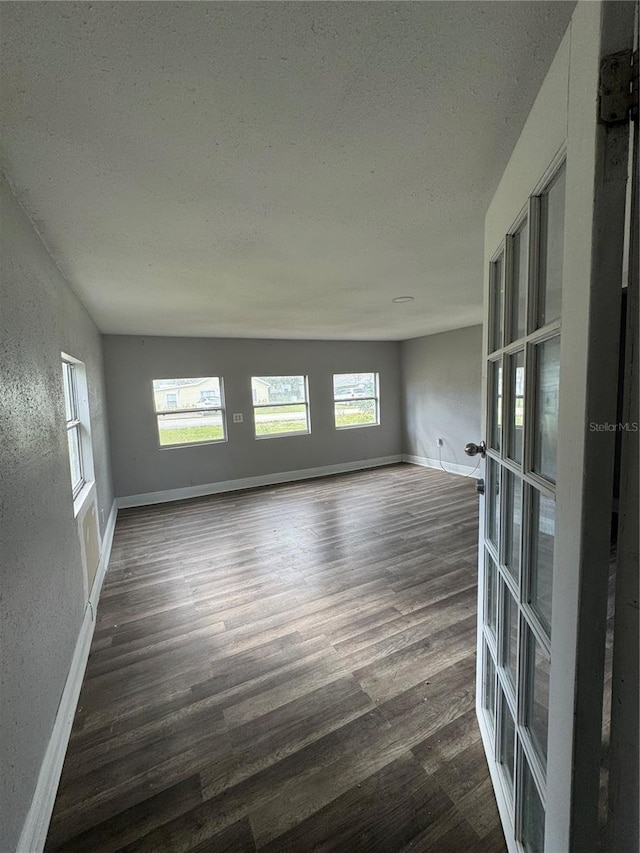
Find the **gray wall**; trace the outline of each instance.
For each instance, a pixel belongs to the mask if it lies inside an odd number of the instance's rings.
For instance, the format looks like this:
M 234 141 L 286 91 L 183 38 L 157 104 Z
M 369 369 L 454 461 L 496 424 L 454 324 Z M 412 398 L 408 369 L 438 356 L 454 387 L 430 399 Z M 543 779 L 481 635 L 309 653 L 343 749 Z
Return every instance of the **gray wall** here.
M 104 346 L 114 483 L 117 497 L 125 496 L 395 455 L 402 453 L 399 374 L 400 345 L 396 342 L 301 341 L 104 336 Z M 225 443 L 167 449 L 159 448 L 151 388 L 153 379 L 207 376 L 223 376 L 227 414 L 228 439 Z M 250 377 L 254 375 L 281 375 L 304 374 L 309 376 L 311 434 L 258 440 L 254 439 Z M 340 372 L 370 372 L 380 373 L 381 401 L 381 426 L 336 431 L 333 422 L 332 374 Z M 244 423 L 232 424 L 233 412 L 243 412 Z
M 404 420 L 404 453 L 438 460 L 437 437 L 443 438 L 442 461 L 473 467 L 476 463 L 464 454 L 464 445 L 470 441 L 481 441 L 481 418 L 482 326 L 475 326 L 402 342 L 401 353 Z
M 0 834 L 0 851 L 14 850 L 28 810 L 72 658 L 85 607 L 80 543 L 73 514 L 65 423 L 60 356 L 62 350 L 87 363 L 95 467 L 100 515 L 106 520 L 113 500 L 109 469 L 100 336 L 85 310 L 70 290 L 5 183 L 0 178 L 1 240 L 0 315 Z

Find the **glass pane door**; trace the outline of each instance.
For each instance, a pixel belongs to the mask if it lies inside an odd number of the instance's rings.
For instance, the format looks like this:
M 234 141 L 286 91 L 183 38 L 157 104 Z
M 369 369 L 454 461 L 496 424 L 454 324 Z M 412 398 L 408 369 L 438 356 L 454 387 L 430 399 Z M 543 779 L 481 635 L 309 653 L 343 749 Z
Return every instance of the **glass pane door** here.
M 483 404 L 486 450 L 480 524 L 476 714 L 509 853 L 597 853 L 601 751 L 608 570 L 611 543 L 616 437 L 604 426 L 620 420 L 616 404 L 619 384 L 621 287 L 630 243 L 625 228 L 625 207 L 632 182 L 628 154 L 631 123 L 616 111 L 615 128 L 603 114 L 608 71 L 632 63 L 638 3 L 579 2 L 486 210 L 484 233 Z
M 555 494 L 560 364 L 560 297 L 563 253 L 564 165 L 559 165 L 540 194 L 531 198 L 489 265 L 490 309 L 487 363 L 487 419 L 488 441 L 486 477 L 482 647 L 482 705 L 494 748 L 494 759 L 506 802 L 510 804 L 514 837 L 526 850 L 543 851 L 544 842 L 551 635 L 552 592 L 555 526 Z

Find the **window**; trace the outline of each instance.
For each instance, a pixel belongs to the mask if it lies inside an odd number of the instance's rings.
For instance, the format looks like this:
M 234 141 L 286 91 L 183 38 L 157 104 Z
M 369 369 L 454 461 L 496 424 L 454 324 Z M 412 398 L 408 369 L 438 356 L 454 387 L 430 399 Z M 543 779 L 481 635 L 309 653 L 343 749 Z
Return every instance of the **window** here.
M 74 500 L 81 490 L 85 483 L 82 447 L 81 422 L 79 411 L 78 382 L 76 363 L 63 359 L 62 364 L 66 422 L 72 491 Z
M 334 397 L 334 416 L 336 429 L 343 429 L 375 425 L 379 425 L 379 377 L 377 373 L 354 373 L 352 374 L 337 374 L 333 375 Z
M 94 478 L 93 458 L 86 369 L 84 364 L 66 353 L 61 353 L 62 380 L 65 410 L 65 417 L 74 515 L 77 516 L 88 498 Z
M 310 433 L 308 395 L 308 382 L 306 376 L 262 376 L 251 378 L 254 410 L 255 438 L 261 438 Z
M 226 435 L 222 380 L 218 376 L 205 378 L 153 379 L 154 409 L 156 416 L 160 447 L 169 447 L 225 441 Z

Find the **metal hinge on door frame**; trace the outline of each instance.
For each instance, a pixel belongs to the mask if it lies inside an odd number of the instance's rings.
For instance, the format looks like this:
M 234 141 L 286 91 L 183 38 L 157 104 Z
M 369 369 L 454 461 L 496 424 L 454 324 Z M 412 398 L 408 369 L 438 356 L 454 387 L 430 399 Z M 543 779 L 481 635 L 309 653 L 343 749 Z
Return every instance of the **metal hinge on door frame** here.
M 638 51 L 627 50 L 612 54 L 603 58 L 600 65 L 599 104 L 599 116 L 602 123 L 610 125 L 625 122 L 631 119 L 637 121 L 638 115 L 639 78 L 638 73 Z

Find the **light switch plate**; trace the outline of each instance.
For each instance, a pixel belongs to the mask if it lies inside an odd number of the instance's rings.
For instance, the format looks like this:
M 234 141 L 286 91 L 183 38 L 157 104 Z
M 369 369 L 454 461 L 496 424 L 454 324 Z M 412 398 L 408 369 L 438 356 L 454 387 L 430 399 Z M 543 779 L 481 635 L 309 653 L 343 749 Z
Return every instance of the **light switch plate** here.
M 241 413 L 233 413 L 233 423 L 242 423 L 243 421 L 243 414 Z

